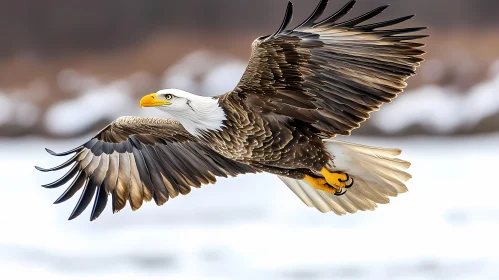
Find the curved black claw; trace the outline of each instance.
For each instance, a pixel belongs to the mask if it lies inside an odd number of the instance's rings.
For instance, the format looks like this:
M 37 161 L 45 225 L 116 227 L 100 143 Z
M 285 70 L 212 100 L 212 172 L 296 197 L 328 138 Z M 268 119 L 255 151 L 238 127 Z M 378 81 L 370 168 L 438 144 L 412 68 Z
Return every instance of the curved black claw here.
M 342 191 L 337 192 L 333 195 L 337 196 L 341 196 L 345 194 L 346 192 L 346 190 L 342 190 Z
M 347 173 L 343 173 L 346 175 L 346 179 L 344 180 L 338 179 L 338 181 L 343 183 L 344 182 L 350 181 L 349 180 L 350 178 L 348 174 Z
M 351 188 L 354 184 L 354 179 L 352 176 L 351 181 L 352 182 L 348 185 L 344 187 L 347 189 Z

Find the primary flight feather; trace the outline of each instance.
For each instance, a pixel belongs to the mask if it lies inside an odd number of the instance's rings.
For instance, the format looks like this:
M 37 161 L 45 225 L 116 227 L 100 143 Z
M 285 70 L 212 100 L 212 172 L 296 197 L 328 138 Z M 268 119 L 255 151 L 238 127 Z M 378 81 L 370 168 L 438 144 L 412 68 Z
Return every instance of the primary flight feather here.
M 407 191 L 405 183 L 411 176 L 405 171 L 411 164 L 396 158 L 401 150 L 370 147 L 334 140 L 335 135 L 348 135 L 383 104 L 392 101 L 406 86 L 406 79 L 413 75 L 422 61 L 423 44 L 412 41 L 425 35 L 406 35 L 425 28 L 381 29 L 408 20 L 411 16 L 369 24 L 364 22 L 380 14 L 387 6 L 380 7 L 353 19 L 340 21 L 353 7 L 356 1 L 352 0 L 334 14 L 322 20 L 318 20 L 326 7 L 328 0 L 322 0 L 309 18 L 293 29 L 287 29 L 292 17 L 292 3 L 288 5 L 282 25 L 274 35 L 260 37 L 253 42 L 250 61 L 239 83 L 233 91 L 214 97 L 202 97 L 177 89 L 166 89 L 144 96 L 140 101 L 141 107 L 156 107 L 164 112 L 165 118 L 121 117 L 107 126 L 85 144 L 65 153 L 48 152 L 57 156 L 74 155 L 65 163 L 50 169 L 36 168 L 42 171 L 55 171 L 71 166 L 68 172 L 60 179 L 43 187 L 54 188 L 70 183 L 65 192 L 57 199 L 56 203 L 65 202 L 81 189 L 84 189 L 69 219 L 77 218 L 92 202 L 91 221 L 103 212 L 110 196 L 113 213 L 123 209 L 128 202 L 133 211 L 140 208 L 143 202 L 154 200 L 159 206 L 181 194 L 188 194 L 192 188 L 215 182 L 217 177 L 236 176 L 240 174 L 263 172 L 275 174 L 307 205 L 323 212 L 332 211 L 337 214 L 354 213 L 360 210 L 373 210 L 377 204 L 390 202 L 388 198 Z

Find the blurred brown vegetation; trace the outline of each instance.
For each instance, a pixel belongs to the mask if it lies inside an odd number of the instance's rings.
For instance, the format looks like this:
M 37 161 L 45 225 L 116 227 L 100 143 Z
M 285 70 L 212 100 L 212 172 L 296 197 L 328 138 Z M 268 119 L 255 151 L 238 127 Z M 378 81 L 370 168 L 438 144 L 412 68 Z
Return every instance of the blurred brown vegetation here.
M 198 0 L 175 1 L 171 0 L 147 0 L 143 1 L 127 0 L 86 1 L 70 0 L 20 0 L 14 1 L 0 0 L 0 62 L 0 86 L 21 85 L 31 79 L 47 76 L 52 77 L 55 72 L 67 67 L 71 67 L 93 72 L 100 76 L 120 76 L 131 71 L 146 70 L 156 74 L 167 68 L 174 60 L 188 52 L 197 49 L 213 49 L 247 59 L 250 42 L 255 37 L 273 32 L 279 26 L 287 0 L 267 1 L 263 0 L 241 1 L 217 0 L 208 1 Z M 479 64 L 485 63 L 492 57 L 498 57 L 498 43 L 499 1 L 489 0 L 441 0 L 437 1 L 423 0 L 359 0 L 351 16 L 355 16 L 383 4 L 393 4 L 378 18 L 382 20 L 412 14 L 418 15 L 406 25 L 428 26 L 433 37 L 427 40 L 429 53 L 426 58 L 439 57 L 456 60 L 465 55 Z M 305 18 L 313 9 L 318 1 L 295 0 L 295 22 Z M 331 0 L 328 9 L 331 13 L 345 4 L 347 0 Z

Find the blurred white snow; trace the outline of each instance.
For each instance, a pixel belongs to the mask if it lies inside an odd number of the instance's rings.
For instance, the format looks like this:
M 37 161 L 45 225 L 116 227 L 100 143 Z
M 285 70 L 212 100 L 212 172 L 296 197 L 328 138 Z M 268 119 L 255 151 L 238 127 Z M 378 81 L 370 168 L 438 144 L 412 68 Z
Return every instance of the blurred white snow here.
M 68 136 L 81 134 L 100 121 L 110 121 L 122 115 L 137 115 L 162 116 L 155 110 L 139 110 L 137 104 L 140 96 L 149 93 L 140 91 L 152 84 L 158 84 L 158 90 L 162 88 L 177 88 L 201 95 L 210 96 L 223 94 L 233 89 L 239 81 L 246 67 L 246 62 L 208 51 L 197 51 L 182 58 L 173 66 L 166 70 L 163 76 L 159 81 L 147 73 L 139 72 L 119 80 L 108 82 L 101 81 L 95 77 L 83 74 L 73 69 L 64 69 L 58 76 L 57 85 L 66 92 L 70 93 L 73 97 L 55 104 L 43 113 L 35 104 L 49 94 L 46 84 L 42 81 L 35 81 L 29 84 L 27 88 L 7 91 L 0 89 L 0 127 L 8 124 L 28 127 L 38 124 L 40 117 L 44 126 L 53 135 Z M 483 119 L 499 114 L 499 59 L 490 67 L 489 78 L 465 92 L 458 92 L 456 88 L 431 85 L 432 78 L 442 76 L 443 69 L 438 61 L 430 61 L 424 71 L 428 85 L 403 92 L 393 103 L 384 105 L 381 111 L 373 113 L 371 123 L 376 129 L 389 134 L 398 133 L 413 125 L 419 125 L 427 131 L 445 134 L 461 129 L 471 129 Z
M 456 93 L 454 88 L 429 85 L 403 92 L 393 103 L 384 105 L 382 110 L 373 114 L 371 122 L 377 128 L 386 133 L 394 133 L 399 132 L 413 125 L 420 125 L 430 132 L 449 133 L 459 128 L 471 128 L 485 118 L 499 113 L 499 60 L 491 66 L 489 79 L 473 87 L 466 93 Z M 122 115 L 161 115 L 151 110 L 144 112 L 138 110 L 135 90 L 140 81 L 153 79 L 145 73 L 138 73 L 126 79 L 105 84 L 92 77 L 82 75 L 73 70 L 65 70 L 60 74 L 59 85 L 75 93 L 75 98 L 55 105 L 45 114 L 44 121 L 49 131 L 57 135 L 73 135 L 84 131 L 99 120 L 106 119 L 111 120 Z M 161 82 L 161 88 L 178 88 L 202 95 L 210 96 L 222 94 L 231 90 L 235 87 L 246 67 L 246 62 L 206 51 L 197 51 L 185 57 L 166 71 Z M 8 110 L 11 106 L 4 96 L 0 95 L 0 102 L 8 109 L 0 115 L 0 123 L 5 122 L 10 114 Z M 438 62 L 434 62 L 436 71 L 439 71 Z
M 238 60 L 215 53 L 207 51 L 198 51 L 190 54 L 183 58 L 175 65 L 169 68 L 165 73 L 162 84 L 164 88 L 177 88 L 201 95 L 208 96 L 220 95 L 229 91 L 235 88 L 246 68 L 247 62 Z
M 41 100 L 47 96 L 48 90 L 45 82 L 41 80 L 35 80 L 27 85 L 26 89 L 12 89 L 8 91 L 0 91 L 0 127 L 7 124 L 24 127 L 30 127 L 36 124 L 36 123 L 40 117 L 41 113 L 39 109 L 35 104 L 36 102 Z
M 499 113 L 499 59 L 491 67 L 489 73 L 490 78 L 482 83 L 474 86 L 468 92 L 464 93 L 456 94 L 455 89 L 440 87 L 432 85 L 425 86 L 415 90 L 403 92 L 393 103 L 384 105 L 381 111 L 374 113 L 371 121 L 375 126 L 388 133 L 393 133 L 404 129 L 412 125 L 420 125 L 426 128 L 430 131 L 447 133 L 445 132 L 451 132 L 461 127 L 470 128 L 485 118 Z
M 75 135 L 86 131 L 94 124 L 103 120 L 112 120 L 122 115 L 138 115 L 161 116 L 160 112 L 153 110 L 139 110 L 136 90 L 154 79 L 147 74 L 139 72 L 128 78 L 108 83 L 104 83 L 93 77 L 81 74 L 71 68 L 61 71 L 58 79 L 58 83 L 60 87 L 74 94 L 74 98 L 56 104 L 49 109 L 44 118 L 44 124 L 51 134 L 65 136 Z M 213 95 L 225 93 L 235 87 L 246 67 L 244 62 L 205 51 L 200 51 L 191 54 L 181 60 L 165 72 L 161 84 L 163 88 L 178 88 L 202 95 Z M 10 112 L 0 114 L 0 126 L 4 116 Z M 0 102 L 8 103 L 9 99 L 4 100 L 0 94 Z

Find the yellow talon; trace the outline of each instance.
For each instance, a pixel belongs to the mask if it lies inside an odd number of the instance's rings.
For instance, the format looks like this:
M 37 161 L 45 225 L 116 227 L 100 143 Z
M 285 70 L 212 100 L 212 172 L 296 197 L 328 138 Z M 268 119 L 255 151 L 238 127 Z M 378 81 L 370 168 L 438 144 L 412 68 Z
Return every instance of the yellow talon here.
M 309 175 L 305 175 L 304 180 L 306 180 L 313 188 L 336 195 L 341 195 L 345 193 L 344 188 L 348 188 L 352 186 L 353 182 L 353 178 L 350 178 L 347 174 L 343 173 L 335 172 L 331 172 L 324 168 L 321 170 L 321 174 L 325 177 L 323 178 L 315 178 Z M 347 181 L 350 179 L 351 181 L 350 185 L 347 185 Z
M 305 180 L 310 183 L 311 186 L 316 189 L 335 194 L 336 190 L 327 185 L 327 181 L 323 178 L 315 178 L 308 175 L 305 175 L 304 180 Z
M 321 173 L 324 177 L 328 184 L 332 186 L 334 188 L 339 192 L 344 188 L 346 187 L 346 181 L 348 180 L 348 176 L 344 173 L 331 172 L 324 168 L 321 171 Z

